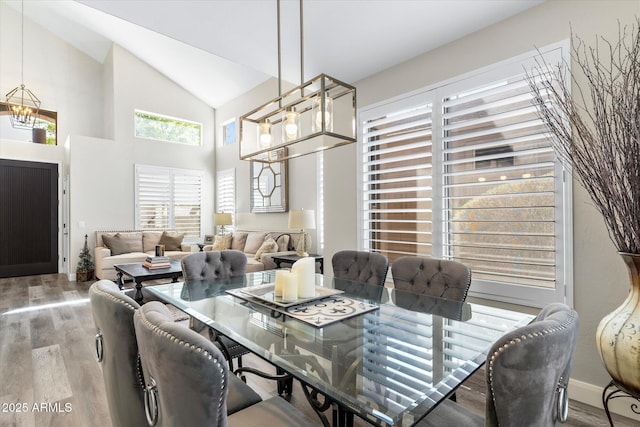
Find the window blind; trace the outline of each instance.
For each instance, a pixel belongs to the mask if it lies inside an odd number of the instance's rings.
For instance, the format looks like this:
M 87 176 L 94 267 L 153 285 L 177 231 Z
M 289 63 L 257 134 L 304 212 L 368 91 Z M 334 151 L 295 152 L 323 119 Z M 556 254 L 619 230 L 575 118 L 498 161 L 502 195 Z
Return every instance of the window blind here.
M 136 228 L 143 230 L 166 229 L 172 229 L 184 233 L 186 237 L 199 237 L 201 233 L 201 199 L 203 175 L 201 171 L 184 170 L 140 165 L 135 166 Z
M 216 172 L 216 199 L 217 207 L 216 212 L 231 213 L 233 225 L 235 222 L 235 169 L 230 169 L 224 170 Z M 233 226 L 226 226 L 225 229 L 228 230 L 233 231 Z
M 451 94 L 443 99 L 443 204 L 446 227 L 444 242 L 445 252 L 448 256 L 469 266 L 473 270 L 474 278 L 545 287 L 555 287 L 555 172 L 554 153 L 547 138 L 546 129 L 536 113 L 527 81 L 520 75 L 462 92 Z
M 384 253 L 392 262 L 400 256 L 413 255 L 456 260 L 470 267 L 473 275 L 471 295 L 526 305 L 541 306 L 553 301 L 572 303 L 571 207 L 571 180 L 564 179 L 563 165 L 554 154 L 546 128 L 538 118 L 524 71 L 538 64 L 538 55 L 543 53 L 546 61 L 567 66 L 568 43 L 561 43 L 454 78 L 449 81 L 360 110 L 359 173 L 362 197 L 359 201 L 361 249 Z
M 416 254 L 431 255 L 432 235 L 432 108 L 429 103 L 396 113 L 386 114 L 368 119 L 363 123 L 363 133 L 364 141 L 362 153 L 363 173 L 362 179 L 363 185 L 363 229 L 364 245 L 366 249 L 382 253 L 392 261 L 401 256 Z

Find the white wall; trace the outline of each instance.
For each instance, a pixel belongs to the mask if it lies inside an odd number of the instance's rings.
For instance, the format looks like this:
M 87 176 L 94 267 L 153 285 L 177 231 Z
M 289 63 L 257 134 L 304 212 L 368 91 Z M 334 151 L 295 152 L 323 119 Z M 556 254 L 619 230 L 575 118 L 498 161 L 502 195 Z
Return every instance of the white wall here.
M 24 83 L 41 101 L 41 108 L 58 112 L 58 144 L 62 145 L 69 135 L 76 134 L 91 136 L 102 136 L 102 65 L 97 62 L 25 17 L 24 22 Z M 0 93 L 4 95 L 21 83 L 21 47 L 19 38 L 21 17 L 20 13 L 0 1 Z M 0 145 L 0 155 L 2 155 L 2 145 Z
M 113 75 L 112 81 L 105 81 L 104 87 L 113 91 L 106 94 L 107 104 L 113 105 L 113 112 L 106 113 L 113 116 L 113 129 L 105 129 L 114 139 L 100 139 L 74 135 L 70 139 L 70 155 L 71 209 L 70 214 L 71 260 L 76 260 L 82 247 L 84 234 L 88 232 L 90 245 L 94 245 L 94 231 L 112 229 L 135 229 L 135 208 L 134 173 L 136 164 L 141 164 L 175 168 L 201 170 L 205 172 L 203 187 L 203 213 L 204 233 L 213 234 L 213 219 L 215 162 L 214 149 L 214 113 L 212 108 L 189 93 L 121 47 L 114 45 L 107 61 L 105 75 Z M 193 121 L 203 123 L 203 146 L 197 147 L 138 138 L 134 136 L 134 109 L 143 110 Z
M 521 14 L 445 46 L 355 83 L 358 93 L 358 106 L 362 107 L 430 85 L 534 49 L 537 45 L 542 46 L 569 38 L 571 25 L 574 31 L 590 43 L 595 39 L 595 34 L 600 34 L 612 40 L 617 37 L 618 19 L 623 24 L 631 24 L 635 16 L 640 16 L 640 1 L 581 1 L 556 0 L 546 2 Z M 600 361 L 595 344 L 595 329 L 601 318 L 621 303 L 628 292 L 629 284 L 625 267 L 609 239 L 603 221 L 580 186 L 576 181 L 574 188 L 574 305 L 582 319 L 572 378 L 601 387 L 610 381 Z M 326 258 L 340 248 L 357 246 L 357 219 L 355 214 L 356 146 L 352 145 L 328 152 L 325 158 Z
M 238 229 L 249 230 L 288 230 L 288 213 L 263 213 L 255 214 L 250 212 L 250 162 L 239 160 L 239 150 L 238 143 L 223 147 L 220 143 L 216 143 L 216 170 L 235 168 L 236 174 L 236 223 Z M 294 159 L 288 161 L 289 178 L 288 183 L 289 209 L 314 209 L 317 213 L 317 170 L 318 154 L 312 154 Z M 262 104 L 276 97 L 278 92 L 276 79 L 271 79 L 234 100 L 216 109 L 216 127 L 217 141 L 222 141 L 222 124 L 234 118 L 238 120 L 241 115 Z M 312 251 L 317 251 L 317 229 L 315 230 L 306 230 L 312 238 Z M 283 91 L 289 90 L 293 86 L 283 81 Z

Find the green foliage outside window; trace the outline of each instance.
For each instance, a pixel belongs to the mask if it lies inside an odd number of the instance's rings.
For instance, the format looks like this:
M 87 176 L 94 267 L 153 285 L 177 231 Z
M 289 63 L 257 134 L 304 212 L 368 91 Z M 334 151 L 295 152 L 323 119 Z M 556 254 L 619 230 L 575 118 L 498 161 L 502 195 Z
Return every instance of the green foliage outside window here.
M 202 125 L 197 123 L 140 111 L 135 111 L 135 133 L 136 137 L 145 138 L 191 145 L 201 145 L 201 139 Z

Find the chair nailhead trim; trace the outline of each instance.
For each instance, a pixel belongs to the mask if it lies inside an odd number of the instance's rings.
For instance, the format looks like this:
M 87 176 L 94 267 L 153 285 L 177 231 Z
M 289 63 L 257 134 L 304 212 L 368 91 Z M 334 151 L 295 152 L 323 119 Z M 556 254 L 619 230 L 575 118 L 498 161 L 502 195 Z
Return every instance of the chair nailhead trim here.
M 491 355 L 489 363 L 489 379 L 488 383 L 491 394 L 491 396 L 494 406 L 498 406 L 495 399 L 495 392 L 493 378 L 493 373 L 494 363 L 500 354 L 506 349 L 514 344 L 527 340 L 528 338 L 541 337 L 550 333 L 565 329 L 572 323 L 575 316 L 573 310 L 572 310 L 568 319 L 560 325 L 556 327 L 548 329 L 544 329 L 538 332 L 534 332 L 526 335 L 522 335 L 511 340 L 500 347 Z
M 203 354 L 208 360 L 212 360 L 215 364 L 222 378 L 224 378 L 224 370 L 218 359 L 214 359 L 213 355 L 206 350 L 194 344 L 191 344 L 179 339 L 173 335 L 150 322 L 146 317 L 144 311 L 141 311 L 141 318 L 144 323 L 152 332 L 169 338 L 170 342 L 178 342 L 178 345 L 183 345 L 192 349 L 195 349 L 197 353 Z M 225 383 L 223 379 L 220 389 L 221 391 L 218 403 L 218 424 L 222 424 L 222 422 L 224 415 L 221 410 L 225 402 L 225 394 L 222 392 L 226 387 Z

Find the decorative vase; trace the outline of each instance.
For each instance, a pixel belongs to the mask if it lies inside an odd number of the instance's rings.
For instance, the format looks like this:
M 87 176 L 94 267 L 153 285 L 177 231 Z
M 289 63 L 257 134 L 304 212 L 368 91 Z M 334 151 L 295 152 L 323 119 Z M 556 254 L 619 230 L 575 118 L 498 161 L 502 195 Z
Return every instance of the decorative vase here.
M 597 346 L 606 369 L 618 387 L 635 396 L 640 396 L 640 254 L 620 253 L 628 269 L 631 282 L 631 291 L 623 304 L 602 319 L 599 324 L 596 333 Z

